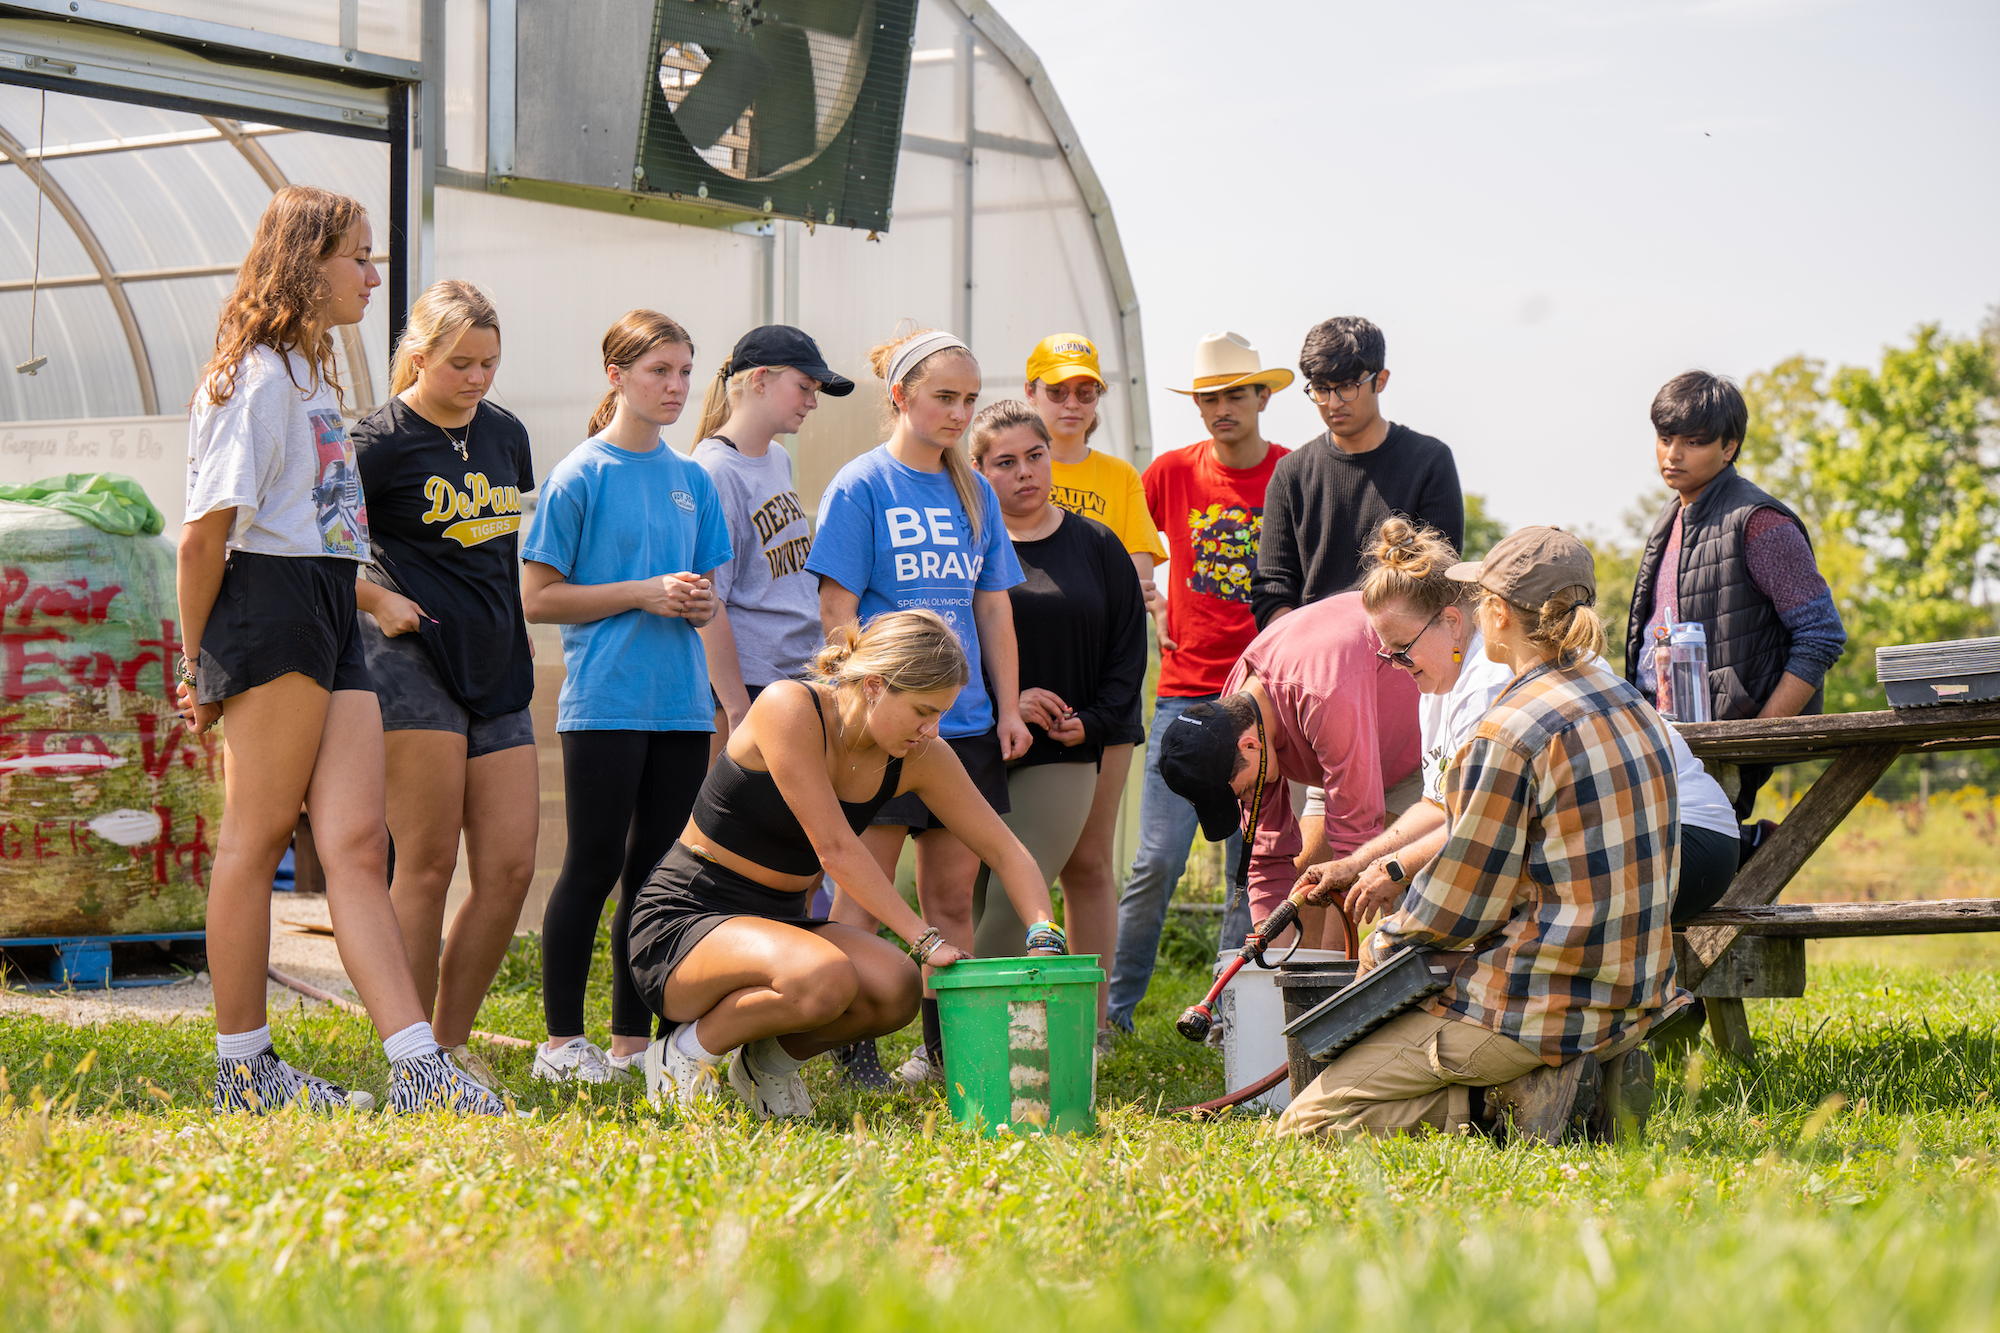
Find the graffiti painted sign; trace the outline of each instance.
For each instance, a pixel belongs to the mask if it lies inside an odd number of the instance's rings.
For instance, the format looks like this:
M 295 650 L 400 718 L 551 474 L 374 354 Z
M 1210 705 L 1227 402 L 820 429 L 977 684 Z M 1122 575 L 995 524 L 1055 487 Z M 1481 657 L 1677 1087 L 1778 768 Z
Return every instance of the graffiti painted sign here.
M 173 550 L 165 539 L 113 536 L 55 511 L 0 503 L 0 938 L 68 933 L 112 934 L 200 929 L 221 802 L 221 757 L 216 738 L 191 736 L 172 704 L 172 664 L 177 645 Z

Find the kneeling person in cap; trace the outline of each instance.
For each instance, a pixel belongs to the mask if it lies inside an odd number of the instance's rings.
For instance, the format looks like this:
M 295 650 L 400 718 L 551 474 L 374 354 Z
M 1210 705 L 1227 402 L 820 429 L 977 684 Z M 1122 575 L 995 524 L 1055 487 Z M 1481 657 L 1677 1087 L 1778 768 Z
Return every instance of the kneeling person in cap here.
M 1527 528 L 1498 543 L 1483 562 L 1452 566 L 1451 577 L 1480 586 L 1476 615 L 1487 655 L 1514 673 L 1443 778 L 1450 839 L 1362 948 L 1363 973 L 1404 947 L 1465 952 L 1451 985 L 1421 1006 L 1386 1023 L 1345 1051 L 1286 1109 L 1279 1130 L 1293 1135 L 1492 1130 L 1509 1121 L 1515 1132 L 1552 1143 L 1579 1134 L 1606 1139 L 1620 1122 L 1642 1126 L 1652 1095 L 1652 1061 L 1638 1042 L 1691 998 L 1675 984 L 1670 922 L 1679 838 L 1675 761 L 1664 723 L 1642 697 L 1603 663 L 1604 632 L 1595 612 L 1594 562 L 1580 540 L 1553 528 Z
M 1218 700 L 1189 707 L 1159 734 L 1159 771 L 1168 788 L 1194 805 L 1209 841 L 1225 840 L 1248 810 L 1247 869 L 1250 915 L 1261 921 L 1293 888 L 1302 841 L 1285 782 L 1326 788 L 1325 835 L 1337 855 L 1346 855 L 1380 834 L 1384 825 L 1421 797 L 1418 691 L 1410 677 L 1383 657 L 1358 593 L 1345 593 L 1303 608 L 1257 635 L 1234 667 Z M 1301 919 L 1307 943 L 1321 942 L 1322 912 L 1311 908 Z M 1343 931 L 1334 930 L 1328 947 L 1354 947 Z

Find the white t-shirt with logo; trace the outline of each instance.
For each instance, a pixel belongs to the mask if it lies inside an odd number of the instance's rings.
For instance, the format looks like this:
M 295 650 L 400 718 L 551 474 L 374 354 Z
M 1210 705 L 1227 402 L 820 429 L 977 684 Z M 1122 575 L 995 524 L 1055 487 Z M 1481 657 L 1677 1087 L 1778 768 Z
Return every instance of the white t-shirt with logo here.
M 365 500 L 353 449 L 336 397 L 303 356 L 258 345 L 248 351 L 237 369 L 234 389 L 226 403 L 213 405 L 206 390 L 198 391 L 190 416 L 186 520 L 190 521 L 232 506 L 237 511 L 226 544 L 232 550 L 286 557 L 337 557 L 367 563 L 370 549 Z

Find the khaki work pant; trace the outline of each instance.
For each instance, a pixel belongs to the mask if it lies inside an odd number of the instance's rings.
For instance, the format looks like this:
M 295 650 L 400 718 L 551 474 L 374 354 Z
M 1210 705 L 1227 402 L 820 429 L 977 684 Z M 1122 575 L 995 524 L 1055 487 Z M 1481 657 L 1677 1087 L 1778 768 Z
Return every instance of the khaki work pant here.
M 1440 1018 L 1418 1009 L 1394 1018 L 1339 1055 L 1284 1111 L 1277 1126 L 1283 1136 L 1328 1135 L 1345 1139 L 1366 1133 L 1381 1136 L 1416 1132 L 1421 1128 L 1459 1134 L 1471 1123 L 1469 1087 L 1506 1083 L 1546 1064 L 1540 1055 L 1517 1041 L 1460 1018 Z
M 1099 768 L 1096 764 L 1058 763 L 1013 767 L 1007 776 L 1011 812 L 1001 818 L 1038 863 L 1045 887 L 1054 883 L 1072 854 L 1089 814 L 1094 797 Z M 1026 925 L 1020 921 L 1001 885 L 993 882 L 990 870 L 982 865 L 974 882 L 975 957 L 1015 957 L 1023 954 Z

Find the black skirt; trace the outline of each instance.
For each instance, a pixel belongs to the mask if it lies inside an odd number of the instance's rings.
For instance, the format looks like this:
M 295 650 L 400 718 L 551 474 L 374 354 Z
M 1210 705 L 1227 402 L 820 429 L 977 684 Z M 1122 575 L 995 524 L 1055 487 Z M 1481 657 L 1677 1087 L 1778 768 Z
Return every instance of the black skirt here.
M 752 916 L 811 931 L 831 923 L 808 916 L 810 893 L 773 890 L 714 862 L 701 858 L 677 840 L 641 887 L 632 909 L 629 932 L 629 955 L 632 978 L 642 998 L 653 1011 L 664 1016 L 663 988 L 672 974 L 706 935 L 732 917 Z

